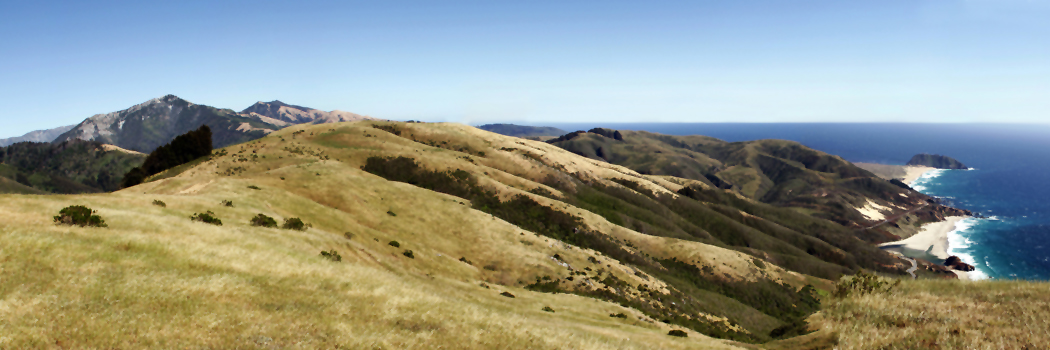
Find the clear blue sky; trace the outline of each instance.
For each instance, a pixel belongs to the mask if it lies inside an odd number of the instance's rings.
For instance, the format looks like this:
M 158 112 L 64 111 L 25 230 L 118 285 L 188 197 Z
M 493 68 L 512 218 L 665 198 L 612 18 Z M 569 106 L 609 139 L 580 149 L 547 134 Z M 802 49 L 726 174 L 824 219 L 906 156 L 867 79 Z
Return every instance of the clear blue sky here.
M 279 100 L 326 110 L 338 109 L 398 120 L 482 122 L 849 122 L 854 121 L 999 122 L 1046 123 L 1050 117 L 1050 0 L 892 1 L 692 1 L 671 2 L 563 1 L 311 1 L 279 2 L 257 1 L 72 2 L 2 1 L 0 9 L 0 138 L 77 122 L 94 114 L 115 111 L 170 92 L 196 103 L 240 110 L 259 100 Z

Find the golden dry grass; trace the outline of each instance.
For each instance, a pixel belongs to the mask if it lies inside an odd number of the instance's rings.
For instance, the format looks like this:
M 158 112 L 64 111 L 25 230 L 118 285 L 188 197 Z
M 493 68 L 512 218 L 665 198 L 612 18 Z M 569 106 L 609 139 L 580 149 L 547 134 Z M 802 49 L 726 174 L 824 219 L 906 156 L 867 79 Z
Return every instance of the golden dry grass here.
M 1050 284 L 1044 282 L 1008 281 L 919 280 L 905 282 L 892 292 L 827 300 L 821 315 L 824 331 L 837 336 L 838 342 L 837 349 L 1045 349 L 1050 341 Z
M 640 283 L 633 270 L 605 256 L 538 236 L 463 204 L 461 199 L 376 177 L 358 168 L 370 154 L 410 155 L 431 165 L 464 168 L 514 194 L 535 184 L 530 178 L 506 175 L 499 163 L 514 156 L 478 158 L 477 164 L 463 160 L 458 152 L 430 147 L 372 129 L 369 124 L 346 123 L 285 129 L 253 143 L 228 147 L 229 155 L 195 166 L 184 173 L 110 194 L 64 196 L 0 195 L 0 320 L 0 349 L 33 348 L 523 348 L 535 349 L 674 348 L 735 348 L 735 344 L 690 332 L 688 339 L 667 336 L 671 327 L 616 304 L 565 294 L 534 293 L 520 288 L 539 276 L 565 276 L 568 270 L 550 257 L 557 253 L 564 262 L 581 269 L 593 255 L 620 279 Z M 748 264 L 742 254 L 712 247 L 668 240 L 647 242 L 653 253 L 714 256 L 740 274 Z M 80 228 L 54 225 L 51 218 L 64 206 L 81 204 L 98 210 L 109 228 Z M 278 219 L 298 217 L 314 226 L 306 232 L 250 227 L 248 221 L 259 212 Z M 473 146 L 495 154 L 502 145 L 517 145 L 518 139 L 490 135 L 485 138 L 466 137 Z M 224 222 L 223 227 L 190 221 L 189 215 L 211 210 Z M 612 166 L 593 167 L 579 161 L 578 170 L 621 175 L 628 171 Z M 467 126 L 437 126 L 434 132 L 474 134 Z M 319 251 L 333 249 L 342 254 L 343 262 L 333 263 L 318 256 Z M 649 237 L 623 228 L 614 231 L 618 237 L 641 240 Z M 577 160 L 547 148 L 546 159 Z M 584 218 L 593 226 L 612 226 L 598 216 Z M 312 150 L 301 156 L 283 150 L 291 145 Z M 244 167 L 234 177 L 218 174 L 233 167 Z M 608 317 L 615 312 L 630 315 L 626 320 Z M 406 248 L 414 251 L 414 260 L 401 255 Z M 152 200 L 163 200 L 167 207 L 151 206 Z M 342 133 L 322 134 L 336 128 L 348 129 Z M 369 132 L 377 137 L 346 137 Z M 386 244 L 394 240 L 401 242 L 400 249 Z M 223 200 L 233 201 L 233 208 L 220 205 Z M 780 273 L 779 267 L 767 266 L 770 273 Z M 471 260 L 473 265 L 458 261 L 461 256 Z M 517 298 L 500 296 L 506 290 Z M 293 138 L 293 131 L 309 130 Z M 328 161 L 310 152 L 328 155 Z

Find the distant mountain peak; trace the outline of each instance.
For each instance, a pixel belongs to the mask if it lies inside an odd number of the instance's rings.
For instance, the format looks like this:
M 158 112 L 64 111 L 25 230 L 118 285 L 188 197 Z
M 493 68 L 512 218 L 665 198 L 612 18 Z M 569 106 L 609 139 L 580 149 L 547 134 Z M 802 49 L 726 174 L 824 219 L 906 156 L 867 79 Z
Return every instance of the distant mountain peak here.
M 176 136 L 204 125 L 209 125 L 214 131 L 214 143 L 220 147 L 261 137 L 282 126 L 255 120 L 249 120 L 235 112 L 192 103 L 172 94 L 168 94 L 135 105 L 123 110 L 102 114 L 98 114 L 86 119 L 75 127 L 54 139 L 54 143 L 77 139 L 95 141 L 143 153 L 149 153 L 157 147 L 166 143 Z
M 279 100 L 274 100 L 269 102 L 260 101 L 241 111 L 240 114 L 246 116 L 255 116 L 257 119 L 273 123 L 272 121 L 278 121 L 291 124 L 318 123 L 327 123 L 359 120 L 376 119 L 353 113 L 335 110 L 326 112 L 322 110 L 296 105 L 287 104 Z M 263 117 L 268 119 L 257 118 Z

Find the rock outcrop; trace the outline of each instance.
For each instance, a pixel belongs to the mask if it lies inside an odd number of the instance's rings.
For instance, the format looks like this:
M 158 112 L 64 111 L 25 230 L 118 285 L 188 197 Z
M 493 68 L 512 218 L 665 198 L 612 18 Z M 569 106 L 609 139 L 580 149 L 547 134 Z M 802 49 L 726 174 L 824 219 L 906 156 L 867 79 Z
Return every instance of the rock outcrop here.
M 951 256 L 945 261 L 944 265 L 960 271 L 974 271 L 975 267 L 964 262 L 957 256 Z
M 926 166 L 941 169 L 968 169 L 967 166 L 955 159 L 946 156 L 933 154 L 918 154 L 913 156 L 906 165 L 913 166 Z

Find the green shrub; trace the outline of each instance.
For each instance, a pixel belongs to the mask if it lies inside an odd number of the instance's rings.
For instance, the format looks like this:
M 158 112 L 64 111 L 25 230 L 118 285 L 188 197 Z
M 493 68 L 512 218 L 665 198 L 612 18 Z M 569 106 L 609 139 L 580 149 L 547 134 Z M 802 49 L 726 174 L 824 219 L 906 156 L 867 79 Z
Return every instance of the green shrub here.
M 469 265 L 473 265 L 473 263 L 464 257 L 462 257 L 458 260 L 460 261 L 468 264 Z
M 224 200 L 220 203 L 224 206 L 228 207 L 232 207 L 234 206 L 232 201 L 226 200 Z
M 673 330 L 669 331 L 668 335 L 678 337 L 687 337 L 688 335 L 685 331 L 679 330 Z
M 103 219 L 98 215 L 94 215 L 97 211 L 91 209 L 85 206 L 79 205 L 72 206 L 69 206 L 60 210 L 59 215 L 53 217 L 55 223 L 58 224 L 72 225 L 84 227 L 90 226 L 93 227 L 107 227 L 107 226 Z
M 555 310 L 548 306 L 544 306 L 542 309 L 542 311 L 554 313 L 555 311 Z
M 257 186 L 253 185 L 249 185 L 248 187 L 247 185 L 247 188 L 255 190 L 260 190 L 262 189 Z
M 610 314 L 609 316 L 611 317 L 624 319 L 628 318 L 626 317 L 628 316 L 623 313 L 617 313 L 615 314 Z
M 412 250 L 407 250 L 402 253 L 402 254 L 407 257 L 413 259 L 414 259 L 414 254 Z
M 399 242 L 395 241 L 391 241 L 387 244 L 396 248 L 399 248 L 400 246 Z
M 265 215 L 261 213 L 251 219 L 250 224 L 252 226 L 257 226 L 271 228 L 276 228 L 277 224 L 276 220 L 271 217 Z
M 395 213 L 391 211 L 387 211 L 387 214 L 391 216 L 397 216 L 396 213 Z
M 285 220 L 284 224 L 282 226 L 283 229 L 289 229 L 301 231 L 304 231 L 313 226 L 312 225 L 304 223 L 301 219 L 292 217 L 294 218 L 289 218 Z
M 213 212 L 209 211 L 203 213 L 196 213 L 190 217 L 191 220 L 198 221 L 209 224 L 217 225 L 218 226 L 222 226 L 221 220 L 215 217 Z
M 320 254 L 321 257 L 325 258 L 334 262 L 338 262 L 341 261 L 341 255 L 335 250 L 333 249 L 329 251 L 322 251 Z
M 842 278 L 836 285 L 836 289 L 833 294 L 835 297 L 842 298 L 848 297 L 854 293 L 862 295 L 876 293 L 882 293 L 889 292 L 901 283 L 899 279 L 892 283 L 883 280 L 876 275 L 867 272 L 862 269 L 857 271 L 855 275 L 849 278 Z
M 162 201 L 158 200 L 153 200 L 152 204 L 156 206 L 165 207 L 166 207 L 166 203 Z
M 515 298 L 515 296 L 514 295 L 510 293 L 505 291 L 506 292 L 502 292 L 500 295 L 510 298 Z
M 344 236 L 347 240 L 352 240 L 354 236 L 354 234 L 350 232 L 346 232 L 345 231 Z

